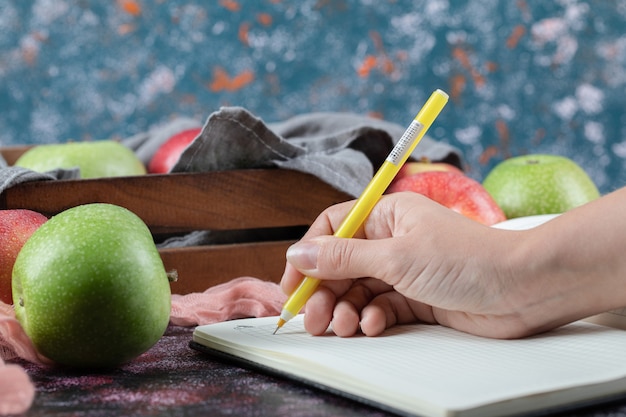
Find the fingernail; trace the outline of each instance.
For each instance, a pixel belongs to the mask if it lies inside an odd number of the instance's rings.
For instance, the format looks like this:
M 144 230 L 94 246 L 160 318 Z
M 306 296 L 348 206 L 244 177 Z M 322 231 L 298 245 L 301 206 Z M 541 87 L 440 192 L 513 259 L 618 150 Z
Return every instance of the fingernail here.
M 306 242 L 299 242 L 294 244 L 288 248 L 286 253 L 287 261 L 292 264 L 296 268 L 302 270 L 311 270 L 317 268 L 317 259 L 319 251 L 319 245 L 312 242 L 304 241 Z

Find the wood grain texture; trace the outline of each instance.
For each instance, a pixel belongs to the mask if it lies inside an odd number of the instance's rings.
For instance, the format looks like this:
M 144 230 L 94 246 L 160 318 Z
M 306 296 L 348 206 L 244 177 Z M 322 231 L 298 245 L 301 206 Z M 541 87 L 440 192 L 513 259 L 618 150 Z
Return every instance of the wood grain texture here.
M 74 206 L 96 202 L 116 204 L 127 208 L 140 216 L 154 233 L 166 233 L 196 230 L 228 230 L 308 225 L 325 207 L 351 198 L 311 175 L 294 171 L 275 169 L 257 170 L 241 170 L 204 173 L 188 173 L 77 180 L 41 181 L 21 184 L 6 190 L 0 197 L 0 209 L 26 208 L 51 216 Z
M 201 292 L 212 286 L 217 285 L 238 277 L 249 276 L 261 279 L 266 281 L 279 282 L 285 265 L 285 253 L 287 249 L 294 241 L 277 241 L 275 242 L 261 242 L 238 244 L 203 246 L 184 248 L 161 249 L 160 253 L 167 271 L 176 270 L 178 277 L 177 281 L 171 283 L 172 293 L 183 294 L 194 292 Z

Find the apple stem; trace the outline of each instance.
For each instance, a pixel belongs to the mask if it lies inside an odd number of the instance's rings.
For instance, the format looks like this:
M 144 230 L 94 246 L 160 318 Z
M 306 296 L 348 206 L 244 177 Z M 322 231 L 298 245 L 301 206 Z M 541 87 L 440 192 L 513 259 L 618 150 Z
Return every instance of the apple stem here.
M 174 269 L 174 270 L 167 271 L 166 274 L 169 282 L 176 282 L 178 279 L 178 274 L 177 270 Z

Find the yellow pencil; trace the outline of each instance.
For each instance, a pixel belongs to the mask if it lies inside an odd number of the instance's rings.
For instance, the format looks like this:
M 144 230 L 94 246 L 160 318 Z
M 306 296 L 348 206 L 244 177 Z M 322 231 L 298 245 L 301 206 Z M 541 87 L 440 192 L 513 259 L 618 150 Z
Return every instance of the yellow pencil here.
M 365 189 L 336 231 L 333 236 L 344 238 L 351 238 L 360 227 L 393 179 L 448 101 L 448 94 L 438 89 L 432 94 L 394 147 L 385 161 Z M 321 281 L 310 277 L 305 277 L 297 289 L 293 292 L 284 305 L 274 333 L 278 331 L 283 325 L 300 312 Z

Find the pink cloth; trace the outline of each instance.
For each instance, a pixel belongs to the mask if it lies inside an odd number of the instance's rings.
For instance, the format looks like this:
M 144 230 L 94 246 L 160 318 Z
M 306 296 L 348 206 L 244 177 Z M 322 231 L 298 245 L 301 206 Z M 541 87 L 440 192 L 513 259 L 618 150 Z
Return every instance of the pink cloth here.
M 8 360 L 19 357 L 35 363 L 50 363 L 46 358 L 38 354 L 28 337 L 27 337 L 20 324 L 15 317 L 13 306 L 0 302 L 0 359 L 4 360 Z
M 0 302 L 0 415 L 15 414 L 21 414 L 29 409 L 33 401 L 35 393 L 35 388 L 27 374 L 20 366 L 12 364 L 5 364 L 4 360 L 20 357 L 35 362 L 43 363 L 46 359 L 37 354 L 32 344 L 14 315 L 13 306 Z
M 261 317 L 279 314 L 286 297 L 277 284 L 250 277 L 241 277 L 226 283 L 212 287 L 203 292 L 180 295 L 173 294 L 170 320 L 172 324 L 183 326 L 193 326 L 246 317 Z M 14 364 L 5 364 L 4 361 L 20 357 L 34 363 L 47 364 L 51 362 L 38 353 L 15 317 L 13 306 L 0 302 L 0 415 L 21 414 L 29 409 L 35 396 L 35 388 L 24 369 Z
M 241 277 L 219 285 L 212 287 L 201 293 L 194 293 L 183 295 L 172 295 L 172 304 L 170 320 L 174 325 L 189 326 L 200 325 L 247 317 L 262 317 L 280 314 L 282 306 L 286 300 L 286 296 L 282 292 L 276 283 L 265 281 L 250 277 Z

